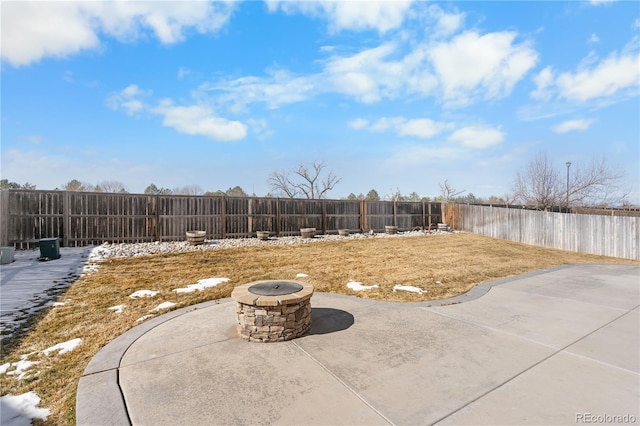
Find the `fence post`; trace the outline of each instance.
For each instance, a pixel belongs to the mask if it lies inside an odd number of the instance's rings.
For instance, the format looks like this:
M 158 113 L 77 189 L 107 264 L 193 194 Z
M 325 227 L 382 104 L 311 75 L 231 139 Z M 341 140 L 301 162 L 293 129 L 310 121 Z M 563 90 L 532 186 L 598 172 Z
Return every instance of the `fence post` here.
M 367 226 L 366 215 L 366 201 L 364 200 L 360 200 L 360 224 L 361 232 L 365 232 Z
M 9 202 L 9 190 L 0 190 L 0 246 L 8 246 L 9 242 L 9 225 L 10 221 L 8 212 L 9 212 L 8 206 Z
M 63 234 L 62 243 L 63 247 L 68 247 L 69 242 L 70 224 L 70 196 L 69 191 L 65 190 L 63 194 Z
M 275 223 L 276 229 L 276 236 L 280 237 L 280 198 L 276 198 L 276 225 Z
M 326 204 L 324 199 L 322 199 L 322 210 L 321 208 L 322 212 L 321 223 L 323 231 L 323 234 L 326 234 Z
M 160 195 L 156 194 L 153 199 L 155 206 L 154 205 L 155 211 L 154 215 L 155 217 L 153 234 L 154 234 L 155 241 L 161 241 L 160 228 L 161 230 L 160 223 Z
M 221 196 L 221 239 L 225 239 L 226 237 L 226 200 L 225 196 Z
M 395 199 L 393 202 L 393 225 L 396 226 L 397 226 L 397 202 Z
M 250 237 L 252 236 L 253 228 L 253 203 L 254 199 L 252 196 L 248 201 L 248 215 L 247 217 L 248 235 L 246 236 Z

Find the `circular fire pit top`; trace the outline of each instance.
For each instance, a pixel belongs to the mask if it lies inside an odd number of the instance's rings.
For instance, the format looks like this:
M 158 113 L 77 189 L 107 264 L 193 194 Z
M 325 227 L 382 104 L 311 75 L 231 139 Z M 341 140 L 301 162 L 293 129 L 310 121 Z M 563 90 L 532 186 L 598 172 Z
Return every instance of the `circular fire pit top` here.
M 268 280 L 254 282 L 238 286 L 232 292 L 231 296 L 234 301 L 247 305 L 260 306 L 269 306 L 290 305 L 300 303 L 311 298 L 315 288 L 311 284 L 293 281 L 275 280 Z
M 303 289 L 303 285 L 292 281 L 277 281 L 263 281 L 248 287 L 248 291 L 256 295 L 273 296 L 277 296 L 295 293 Z

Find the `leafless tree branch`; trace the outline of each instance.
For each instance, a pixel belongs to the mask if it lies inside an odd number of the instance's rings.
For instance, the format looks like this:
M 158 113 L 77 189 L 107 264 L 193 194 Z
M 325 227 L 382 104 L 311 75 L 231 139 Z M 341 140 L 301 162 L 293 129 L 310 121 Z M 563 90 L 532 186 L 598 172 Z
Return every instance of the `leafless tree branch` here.
M 291 172 L 285 171 L 276 171 L 272 172 L 268 179 L 271 189 L 277 193 L 281 193 L 291 198 L 295 198 L 301 195 L 308 199 L 324 198 L 327 192 L 333 189 L 341 180 L 331 170 L 323 180 L 322 176 L 323 172 L 326 167 L 325 163 L 321 161 L 314 161 L 310 167 L 303 164 L 301 164 Z
M 438 182 L 441 190 L 442 198 L 446 201 L 450 201 L 457 196 L 458 196 L 467 191 L 463 190 L 457 190 L 450 184 L 449 183 L 447 178 L 443 183 Z

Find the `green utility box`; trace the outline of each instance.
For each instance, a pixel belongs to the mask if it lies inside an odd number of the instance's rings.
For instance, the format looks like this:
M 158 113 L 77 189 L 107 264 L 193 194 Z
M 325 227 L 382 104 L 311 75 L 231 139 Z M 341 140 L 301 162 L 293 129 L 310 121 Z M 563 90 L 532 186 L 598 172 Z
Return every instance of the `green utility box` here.
M 40 254 L 39 260 L 43 261 L 56 259 L 60 259 L 60 247 L 58 238 L 47 238 L 39 240 Z

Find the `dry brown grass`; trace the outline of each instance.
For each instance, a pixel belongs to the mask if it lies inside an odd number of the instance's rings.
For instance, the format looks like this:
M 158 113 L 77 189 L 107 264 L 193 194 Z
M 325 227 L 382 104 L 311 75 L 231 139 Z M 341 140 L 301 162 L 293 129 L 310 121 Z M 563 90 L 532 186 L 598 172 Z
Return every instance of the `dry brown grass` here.
M 0 375 L 2 393 L 19 394 L 34 390 L 42 399 L 41 406 L 53 410 L 47 424 L 75 424 L 75 394 L 79 378 L 89 361 L 104 345 L 140 322 L 135 321 L 163 301 L 177 302 L 179 307 L 229 296 L 234 286 L 261 279 L 295 279 L 297 273 L 307 273 L 309 278 L 299 279 L 312 283 L 317 291 L 349 294 L 361 297 L 397 301 L 418 301 L 450 297 L 461 294 L 480 283 L 557 265 L 575 263 L 613 263 L 640 264 L 632 261 L 539 248 L 470 234 L 403 238 L 348 240 L 289 246 L 270 246 L 207 251 L 181 254 L 104 261 L 98 272 L 81 278 L 70 287 L 63 299 L 72 299 L 66 305 L 54 308 L 40 317 L 29 333 L 19 341 L 9 342 L 10 351 L 0 363 L 17 361 L 22 354 L 33 353 L 28 358 L 40 362 L 26 379 L 16 380 L 14 376 Z M 227 277 L 231 281 L 201 292 L 178 294 L 172 290 L 211 277 Z M 63 355 L 46 357 L 38 352 L 55 344 L 79 337 L 84 340 L 76 350 Z M 368 285 L 378 284 L 378 289 L 356 293 L 345 287 L 350 279 Z M 156 297 L 132 300 L 127 296 L 142 288 L 161 292 Z M 425 294 L 392 291 L 394 284 L 412 285 L 427 290 Z M 125 311 L 118 316 L 106 308 L 126 303 Z

